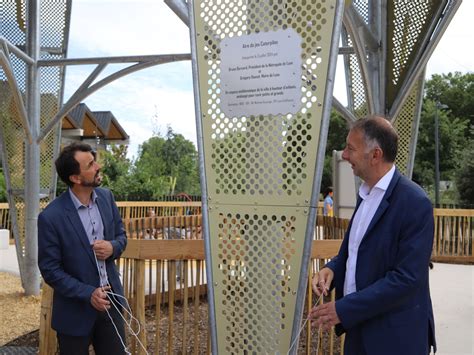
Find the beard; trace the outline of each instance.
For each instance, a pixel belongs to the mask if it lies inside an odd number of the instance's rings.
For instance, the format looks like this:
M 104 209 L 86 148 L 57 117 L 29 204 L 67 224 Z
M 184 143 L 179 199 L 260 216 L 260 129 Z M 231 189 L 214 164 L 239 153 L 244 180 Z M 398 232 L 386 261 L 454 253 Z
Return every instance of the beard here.
M 102 180 L 99 172 L 98 172 L 92 181 L 83 180 L 81 181 L 81 185 L 85 187 L 99 187 L 101 184 Z

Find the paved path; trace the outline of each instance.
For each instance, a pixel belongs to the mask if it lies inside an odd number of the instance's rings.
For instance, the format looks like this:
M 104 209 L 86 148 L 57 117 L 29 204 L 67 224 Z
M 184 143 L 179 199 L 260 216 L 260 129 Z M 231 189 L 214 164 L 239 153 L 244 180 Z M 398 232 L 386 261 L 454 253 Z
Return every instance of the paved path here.
M 435 263 L 434 268 L 430 273 L 431 292 L 435 316 L 436 330 L 436 334 L 438 345 L 438 350 L 437 355 L 474 355 L 474 265 L 456 265 Z M 8 250 L 0 250 L 0 271 L 6 271 L 14 274 L 19 275 L 17 260 L 14 246 L 11 244 Z
M 436 334 L 438 345 L 438 350 L 437 355 L 474 355 L 474 265 L 456 265 L 435 263 L 434 268 L 430 273 L 431 293 L 435 317 Z

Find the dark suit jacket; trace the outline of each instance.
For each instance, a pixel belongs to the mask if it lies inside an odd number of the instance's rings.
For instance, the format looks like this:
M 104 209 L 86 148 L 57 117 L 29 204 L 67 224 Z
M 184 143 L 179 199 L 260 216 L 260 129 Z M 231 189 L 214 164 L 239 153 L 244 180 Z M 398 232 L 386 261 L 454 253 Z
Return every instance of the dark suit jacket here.
M 429 289 L 429 260 L 431 255 L 434 233 L 434 225 L 432 205 L 423 190 L 396 170 L 387 190 L 363 238 L 358 251 L 356 274 L 357 291 L 343 298 L 343 290 L 348 254 L 348 243 L 352 219 L 338 255 L 326 265 L 334 271 L 334 278 L 332 286 L 336 288 L 336 311 L 342 323 L 335 328 L 339 335 L 345 331 L 357 330 L 361 335 L 363 344 L 369 355 L 389 354 L 418 355 L 428 354 L 430 345 L 436 348 L 434 334 L 434 321 Z
M 84 336 L 89 334 L 96 319 L 97 312 L 90 303 L 91 294 L 99 285 L 99 277 L 95 257 L 83 226 L 68 191 L 66 191 L 48 205 L 38 218 L 38 262 L 44 281 L 54 289 L 52 317 L 52 327 L 59 333 L 74 336 Z M 96 188 L 97 202 L 104 226 L 104 240 L 111 241 L 113 248 L 113 255 L 106 260 L 106 268 L 109 282 L 114 292 L 123 296 L 123 290 L 114 260 L 120 256 L 126 246 L 126 237 L 121 218 L 111 192 L 101 188 Z

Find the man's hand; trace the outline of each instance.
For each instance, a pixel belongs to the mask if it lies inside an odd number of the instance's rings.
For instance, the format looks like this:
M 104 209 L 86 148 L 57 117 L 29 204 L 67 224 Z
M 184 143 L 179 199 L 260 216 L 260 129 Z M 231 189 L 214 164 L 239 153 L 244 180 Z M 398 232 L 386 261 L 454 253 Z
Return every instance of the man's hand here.
M 320 326 L 324 330 L 329 330 L 335 325 L 340 323 L 340 319 L 338 317 L 335 306 L 335 302 L 331 302 L 323 304 L 313 307 L 310 311 L 309 318 L 312 322 L 310 323 L 314 326 Z
M 95 309 L 101 312 L 103 312 L 110 308 L 110 303 L 108 299 L 107 298 L 106 291 L 110 290 L 110 286 L 106 286 L 104 287 L 100 287 L 95 289 L 91 296 L 90 302 Z
M 323 293 L 325 297 L 326 296 L 328 295 L 328 292 L 331 284 L 334 277 L 334 272 L 329 268 L 326 267 L 322 269 L 321 268 L 320 272 L 315 273 L 312 280 L 312 288 L 315 293 L 318 297 Z
M 102 240 L 95 240 L 93 244 L 93 249 L 96 255 L 98 260 L 105 260 L 110 257 L 113 253 L 113 247 L 110 241 Z

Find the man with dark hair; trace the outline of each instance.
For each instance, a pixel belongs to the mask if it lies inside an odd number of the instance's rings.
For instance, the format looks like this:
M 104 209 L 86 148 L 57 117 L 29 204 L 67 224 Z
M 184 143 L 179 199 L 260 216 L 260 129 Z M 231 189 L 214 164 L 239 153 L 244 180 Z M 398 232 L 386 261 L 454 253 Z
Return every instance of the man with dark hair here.
M 356 122 L 349 132 L 342 157 L 351 164 L 354 174 L 363 180 L 355 211 L 338 254 L 314 276 L 312 286 L 317 295 L 326 294 L 332 288 L 336 288 L 336 301 L 314 307 L 310 312 L 313 324 L 328 329 L 335 325 L 337 335 L 345 334 L 344 355 L 400 355 L 425 355 L 430 353 L 431 345 L 436 350 L 433 314 L 429 288 L 429 260 L 431 256 L 434 232 L 433 212 L 431 202 L 420 187 L 399 173 L 394 165 L 399 137 L 390 122 L 381 117 L 370 117 Z
M 55 163 L 58 175 L 70 188 L 48 205 L 38 218 L 38 264 L 45 282 L 54 289 L 52 317 L 52 326 L 57 332 L 60 354 L 89 354 L 89 344 L 93 345 L 96 354 L 125 354 L 125 339 L 124 324 L 120 309 L 124 303 L 123 290 L 114 261 L 124 251 L 127 241 L 120 215 L 111 191 L 97 187 L 101 184 L 100 166 L 96 161 L 96 155 L 88 144 L 74 143 L 63 149 Z

